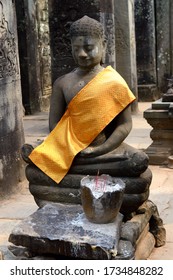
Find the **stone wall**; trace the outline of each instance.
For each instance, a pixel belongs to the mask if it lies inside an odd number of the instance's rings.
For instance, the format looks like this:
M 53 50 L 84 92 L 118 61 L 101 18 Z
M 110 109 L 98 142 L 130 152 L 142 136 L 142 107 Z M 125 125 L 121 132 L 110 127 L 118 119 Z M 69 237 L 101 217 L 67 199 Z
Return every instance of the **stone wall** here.
M 71 23 L 85 15 L 95 18 L 103 23 L 108 40 L 107 55 L 105 64 L 109 64 L 116 68 L 125 79 L 131 89 L 137 97 L 137 101 L 151 101 L 160 98 L 161 93 L 165 91 L 168 76 L 172 74 L 173 70 L 172 53 L 172 18 L 172 0 L 122 0 L 120 1 L 114 0 L 15 0 L 17 9 L 20 61 L 22 81 L 22 85 L 23 103 L 26 109 L 26 113 L 31 114 L 39 110 L 43 111 L 48 109 L 49 105 L 49 99 L 52 89 L 52 83 L 58 77 L 72 70 L 76 66 L 72 57 L 70 40 L 68 32 Z M 133 103 L 134 111 L 137 109 L 137 103 Z M 134 20 L 134 9 L 135 11 L 135 23 Z M 137 59 L 137 68 L 136 65 L 136 57 Z
M 139 101 L 151 101 L 159 99 L 166 90 L 167 84 L 167 78 L 171 76 L 173 71 L 172 62 L 172 51 L 173 47 L 172 40 L 172 28 L 173 14 L 172 10 L 173 0 L 135 0 L 135 11 L 136 33 L 137 57 L 138 90 L 139 96 Z
M 23 111 L 22 108 L 21 96 L 20 75 L 18 57 L 17 37 L 16 30 L 16 20 L 14 2 L 15 1 L 9 0 L 7 4 L 6 0 L 0 0 L 0 198 L 8 194 L 15 189 L 18 183 L 23 177 L 23 168 L 20 156 L 20 148 L 24 141 L 22 118 Z

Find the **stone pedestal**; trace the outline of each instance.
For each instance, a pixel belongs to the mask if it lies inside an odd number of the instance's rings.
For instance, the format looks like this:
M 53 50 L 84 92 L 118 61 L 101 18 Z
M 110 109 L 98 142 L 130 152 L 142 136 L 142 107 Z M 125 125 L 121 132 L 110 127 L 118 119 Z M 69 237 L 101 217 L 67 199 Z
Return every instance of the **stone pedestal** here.
M 59 184 L 56 183 L 36 167 L 32 165 L 28 165 L 26 168 L 26 176 L 29 182 L 29 189 L 39 207 L 42 207 L 48 203 L 68 203 L 81 204 L 81 199 L 80 182 L 85 175 L 73 174 L 67 174 Z M 151 183 L 152 177 L 152 172 L 148 169 L 138 177 L 115 177 L 121 180 L 125 183 L 125 193 L 123 197 L 123 201 L 120 212 L 126 215 L 130 214 L 132 212 L 136 211 L 141 204 L 148 199 L 149 193 L 149 188 Z
M 165 230 L 162 221 L 159 216 L 156 206 L 150 201 L 146 201 L 139 209 L 139 211 L 131 220 L 122 222 L 123 216 L 119 213 L 113 222 L 106 224 L 98 224 L 90 223 L 86 218 L 80 205 L 57 204 L 57 206 L 47 205 L 37 211 L 14 228 L 9 238 L 9 241 L 16 245 L 25 247 L 30 251 L 32 256 L 39 256 L 49 254 L 55 259 L 62 258 L 62 256 L 68 257 L 72 259 L 112 259 L 116 260 L 131 259 L 146 259 L 150 254 L 153 248 L 164 245 L 165 241 Z M 143 251 L 145 245 L 145 255 Z
M 168 162 L 168 157 L 173 154 L 173 112 L 172 114 L 173 103 L 171 102 L 162 102 L 162 99 L 161 99 L 154 102 L 153 101 L 151 108 L 150 108 L 144 112 L 144 117 L 147 121 L 153 128 L 153 129 L 150 134 L 150 136 L 153 141 L 153 142 L 145 151 L 149 157 L 149 160 L 150 164 L 156 165 L 163 164 L 167 164 Z

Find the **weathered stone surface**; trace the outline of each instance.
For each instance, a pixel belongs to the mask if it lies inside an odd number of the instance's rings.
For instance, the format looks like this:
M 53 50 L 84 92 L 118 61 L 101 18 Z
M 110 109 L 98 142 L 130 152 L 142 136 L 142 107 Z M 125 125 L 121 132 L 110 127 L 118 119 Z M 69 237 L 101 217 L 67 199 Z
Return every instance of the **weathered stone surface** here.
M 166 92 L 167 82 L 166 78 L 167 79 L 171 74 L 173 69 L 171 68 L 173 67 L 172 60 L 172 38 L 171 40 L 172 34 L 171 35 L 172 29 L 172 4 L 173 6 L 172 1 L 168 0 L 162 1 L 164 0 L 157 0 L 156 2 L 155 0 L 156 14 L 157 15 L 156 22 L 156 30 L 157 52 L 157 73 L 158 85 L 160 89 L 161 92 Z
M 122 204 L 125 187 L 125 185 L 123 181 L 112 177 L 108 175 L 104 175 L 100 176 L 87 176 L 82 179 L 81 184 L 81 199 L 83 210 L 85 214 L 89 221 L 99 224 L 103 224 L 112 222 L 118 214 Z
M 71 174 L 67 174 L 62 180 L 59 184 L 58 184 L 49 177 L 38 168 L 36 166 L 32 165 L 28 165 L 26 168 L 26 177 L 30 183 L 30 184 L 35 185 L 48 186 L 61 187 L 66 188 L 70 188 L 79 189 L 80 187 L 80 182 L 84 175 L 74 174 L 76 175 Z
M 131 220 L 126 222 L 122 227 L 121 235 L 121 239 L 130 241 L 134 246 L 144 229 L 147 225 L 149 222 L 150 228 L 150 232 L 154 235 L 156 242 L 156 246 L 161 246 L 165 244 L 166 238 L 166 232 L 163 226 L 163 222 L 159 215 L 157 208 L 155 204 L 148 200 L 141 207 L 146 210 L 143 214 L 138 214 L 134 216 Z
M 103 225 L 91 223 L 86 219 L 81 206 L 79 205 L 64 205 L 60 204 L 56 206 L 48 205 L 37 211 L 26 219 L 22 221 L 20 225 L 15 227 L 8 240 L 16 245 L 19 245 L 29 248 L 31 252 L 39 254 L 49 254 L 69 256 L 73 258 L 92 259 L 111 259 L 117 255 L 117 248 L 120 235 L 119 231 L 121 226 L 122 216 L 120 213 L 114 222 Z
M 72 188 L 65 188 L 48 186 L 34 185 L 30 185 L 29 188 L 30 191 L 36 200 L 38 199 L 38 202 L 45 201 L 46 203 L 46 204 L 51 202 L 56 203 L 68 203 L 81 204 L 80 191 L 80 189 Z M 45 203 L 41 206 L 39 202 L 38 206 L 41 207 L 44 205 L 45 205 Z
M 145 235 L 146 236 L 149 231 L 149 223 L 148 223 L 143 230 L 136 242 L 136 247 L 137 247 L 139 243 L 140 243 L 143 238 L 144 240 Z
M 16 0 L 17 26 L 18 24 L 19 49 L 20 57 L 21 79 L 23 102 L 25 109 L 25 114 L 32 114 L 41 110 L 48 110 L 49 106 L 49 100 L 52 89 L 51 74 L 51 62 L 49 32 L 48 0 L 25 0 L 27 1 L 20 0 Z
M 35 166 L 29 164 L 26 168 L 26 176 L 31 185 L 35 185 L 48 186 L 53 186 L 63 188 L 79 189 L 80 187 L 80 183 L 81 179 L 86 175 L 72 174 L 67 174 L 59 184 L 58 184 L 49 177 L 39 169 Z M 128 176 L 122 177 L 116 177 L 121 179 L 126 185 L 125 193 L 129 193 L 134 193 L 133 194 L 145 192 L 148 188 L 148 185 L 150 185 L 152 178 L 152 174 L 150 170 L 151 169 L 148 169 L 138 177 L 126 177 Z
M 154 101 L 160 98 L 160 94 L 156 85 L 154 84 L 150 84 L 145 85 L 138 85 L 138 101 L 141 102 L 149 102 Z
M 20 259 L 63 259 L 67 258 L 88 259 L 112 259 L 117 260 L 144 259 L 148 258 L 154 246 L 158 247 L 165 244 L 165 230 L 163 227 L 163 223 L 159 216 L 156 205 L 150 201 L 146 201 L 139 209 L 139 212 L 144 214 L 135 214 L 129 221 L 121 223 L 123 215 L 119 214 L 116 220 L 112 223 L 102 225 L 91 223 L 87 220 L 80 205 L 73 205 L 59 204 L 55 206 L 48 205 L 38 210 L 33 214 L 24 220 L 14 228 L 9 238 L 9 241 L 20 247 L 12 247 L 10 250 Z
M 165 93 L 162 98 L 162 101 L 165 102 L 173 102 L 173 94 L 167 94 Z
M 156 241 L 153 235 L 149 231 L 149 223 L 148 223 L 141 233 L 137 241 L 136 240 L 135 251 L 135 260 L 145 260 L 149 257 L 151 253 L 154 248 Z
M 10 246 L 8 248 L 11 253 L 19 259 L 21 260 L 22 258 L 22 260 L 25 259 L 30 259 L 32 256 L 31 252 L 26 248 L 21 246 L 8 245 Z
M 141 205 L 148 199 L 149 195 L 149 189 L 144 192 L 140 194 L 124 194 L 123 202 L 121 207 L 120 212 L 125 215 L 128 215 L 133 212 L 137 211 L 140 205 Z
M 152 103 L 152 107 L 150 108 L 144 112 L 144 117 L 147 121 L 153 128 L 153 129 L 150 134 L 150 136 L 153 141 L 151 145 L 145 151 L 149 157 L 149 160 L 150 164 L 156 165 L 161 164 L 167 164 L 168 162 L 168 157 L 172 155 L 173 153 L 173 124 L 172 109 L 173 103 L 169 102 L 162 102 L 162 98 Z
M 132 91 L 136 97 L 138 97 L 137 82 L 136 56 L 136 44 L 135 35 L 134 12 L 134 0 L 128 1 L 122 0 L 120 1 L 115 1 L 115 31 L 116 41 L 115 39 L 116 45 L 116 69 L 122 76 L 126 81 Z M 136 100 L 132 105 L 133 112 L 137 112 L 138 108 Z
M 61 182 L 57 184 L 36 167 L 32 165 L 28 165 L 26 169 L 26 176 L 30 183 L 29 188 L 31 193 L 34 197 L 37 204 L 38 204 L 39 208 L 48 203 L 70 203 L 81 204 L 80 191 L 80 182 L 84 175 L 79 175 L 67 174 Z M 151 183 L 152 178 L 152 174 L 149 168 L 139 177 L 116 177 L 117 179 L 121 179 L 126 185 L 123 201 L 121 208 L 121 212 L 124 214 L 131 212 L 136 211 L 139 206 L 148 198 L 149 194 L 149 187 Z
M 134 258 L 135 250 L 130 241 L 120 240 L 119 243 L 118 248 L 118 252 L 117 256 L 115 256 L 114 260 L 133 260 Z
M 24 166 L 20 154 L 20 147 L 23 145 L 24 139 L 22 117 L 23 113 L 22 106 L 22 101 L 20 83 L 20 73 L 18 57 L 17 37 L 16 26 L 15 5 L 14 1 L 7 2 L 6 0 L 1 0 L 0 3 L 0 197 L 11 193 L 16 187 L 20 180 L 24 179 Z
M 151 253 L 154 248 L 155 244 L 155 239 L 153 235 L 149 231 L 141 240 L 137 246 L 136 250 L 135 251 L 135 260 L 145 260 L 149 257 Z
M 155 5 L 154 0 L 135 0 L 135 23 L 136 37 L 137 59 L 137 63 L 138 85 L 151 85 L 156 86 L 156 54 L 155 21 Z M 151 95 L 148 95 L 149 92 L 147 90 L 146 96 L 140 96 L 140 98 L 144 97 L 143 101 L 151 101 Z M 145 98 L 148 97 L 148 100 Z

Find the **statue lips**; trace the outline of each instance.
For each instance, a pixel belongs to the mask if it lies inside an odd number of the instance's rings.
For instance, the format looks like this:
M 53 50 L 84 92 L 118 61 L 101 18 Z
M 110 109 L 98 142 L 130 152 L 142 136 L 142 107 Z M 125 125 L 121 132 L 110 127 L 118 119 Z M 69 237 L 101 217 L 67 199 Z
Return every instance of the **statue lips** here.
M 90 59 L 82 58 L 78 58 L 78 62 L 77 60 L 79 66 L 88 66 L 91 62 L 91 60 Z

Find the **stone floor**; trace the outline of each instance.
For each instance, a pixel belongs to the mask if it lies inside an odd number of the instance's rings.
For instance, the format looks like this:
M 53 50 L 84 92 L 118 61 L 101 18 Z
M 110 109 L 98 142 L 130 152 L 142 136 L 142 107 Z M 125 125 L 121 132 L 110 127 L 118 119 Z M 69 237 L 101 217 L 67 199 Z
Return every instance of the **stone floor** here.
M 173 260 L 173 184 L 173 169 L 166 168 L 161 166 L 150 166 L 153 173 L 153 177 L 150 194 L 150 199 L 157 205 L 160 215 L 164 222 L 167 233 L 167 239 L 166 244 L 162 247 L 154 249 L 149 258 L 152 260 Z M 28 183 L 25 179 L 19 186 L 19 191 L 3 201 L 1 201 L 0 208 L 0 251 L 2 251 L 5 259 L 15 259 L 8 249 L 8 237 L 15 225 L 21 222 L 20 221 L 34 212 L 37 208 L 33 198 L 30 194 L 28 188 Z M 143 111 L 150 107 L 150 103 L 139 103 L 139 113 L 133 116 L 133 127 L 132 131 L 128 137 L 126 142 L 133 146 L 144 150 L 150 145 L 151 141 L 149 134 L 150 134 L 151 128 L 143 117 Z M 27 143 L 35 144 L 46 136 L 48 129 L 48 113 L 41 113 L 36 115 L 24 117 L 25 138 Z

